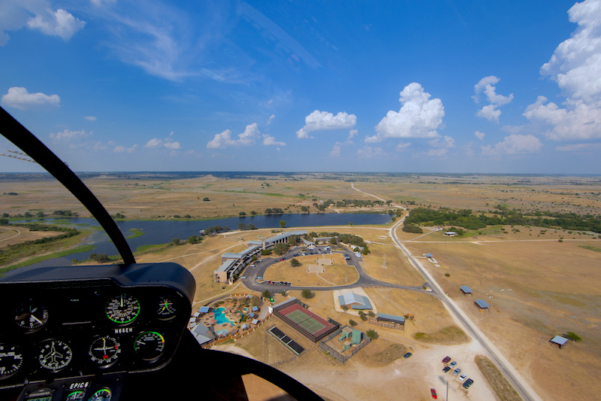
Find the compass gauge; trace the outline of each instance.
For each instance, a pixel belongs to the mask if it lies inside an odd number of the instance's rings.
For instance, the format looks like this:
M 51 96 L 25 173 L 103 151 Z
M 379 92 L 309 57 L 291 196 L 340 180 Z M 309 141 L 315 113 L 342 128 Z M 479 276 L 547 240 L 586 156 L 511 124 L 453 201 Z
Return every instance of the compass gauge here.
M 164 320 L 168 320 L 174 317 L 177 312 L 171 297 L 167 296 L 159 297 L 159 301 L 157 313 L 159 317 L 159 319 Z

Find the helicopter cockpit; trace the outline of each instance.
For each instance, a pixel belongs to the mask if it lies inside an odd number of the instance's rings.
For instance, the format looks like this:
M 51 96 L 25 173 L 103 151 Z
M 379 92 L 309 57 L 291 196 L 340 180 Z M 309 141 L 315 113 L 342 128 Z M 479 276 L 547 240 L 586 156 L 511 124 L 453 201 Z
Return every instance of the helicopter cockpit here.
M 318 395 L 294 379 L 266 364 L 234 354 L 202 349 L 187 328 L 196 287 L 195 279 L 188 270 L 174 263 L 137 264 L 125 238 L 103 206 L 77 176 L 39 140 L 4 110 L 0 107 L 0 133 L 48 171 L 79 199 L 110 236 L 125 263 L 116 265 L 40 267 L 13 270 L 0 279 L 0 400 L 23 401 L 102 400 L 248 400 L 241 376 L 252 373 L 276 385 L 298 400 L 321 399 Z

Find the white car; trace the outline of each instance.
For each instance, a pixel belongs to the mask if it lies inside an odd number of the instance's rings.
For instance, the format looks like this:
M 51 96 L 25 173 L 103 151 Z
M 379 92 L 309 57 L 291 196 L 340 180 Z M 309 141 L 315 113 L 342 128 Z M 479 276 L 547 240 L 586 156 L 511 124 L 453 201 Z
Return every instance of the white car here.
M 467 378 L 466 374 L 461 374 L 458 379 L 459 379 L 460 382 L 462 382 Z

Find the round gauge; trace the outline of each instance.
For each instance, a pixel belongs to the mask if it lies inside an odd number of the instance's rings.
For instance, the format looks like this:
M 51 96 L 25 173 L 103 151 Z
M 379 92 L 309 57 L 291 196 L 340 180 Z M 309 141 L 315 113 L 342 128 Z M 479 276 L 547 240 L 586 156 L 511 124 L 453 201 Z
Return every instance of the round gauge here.
M 67 343 L 57 340 L 48 340 L 41 343 L 39 347 L 38 360 L 42 367 L 53 372 L 58 372 L 68 366 L 72 359 L 73 354 L 71 349 Z
M 153 361 L 159 358 L 163 352 L 165 344 L 165 339 L 160 333 L 156 332 L 143 332 L 135 338 L 134 346 L 134 350 L 138 356 L 142 359 L 149 361 Z
M 133 322 L 138 316 L 140 312 L 140 304 L 138 300 L 132 296 L 127 294 L 122 294 L 118 296 L 110 298 L 106 305 L 105 312 L 109 320 L 119 324 L 125 324 Z
M 34 331 L 39 329 L 45 325 L 48 319 L 48 312 L 44 305 L 36 302 L 31 299 L 27 302 L 22 303 L 16 308 L 14 321 L 17 326 L 28 331 Z
M 89 351 L 89 355 L 92 361 L 96 363 L 101 367 L 107 367 L 116 362 L 121 352 L 120 344 L 115 338 L 107 336 L 96 338 L 92 343 Z
M 19 346 L 12 346 L 4 343 L 0 343 L 0 380 L 7 378 L 15 374 L 19 370 L 22 365 L 23 361 L 23 354 Z
M 163 296 L 165 297 L 160 297 L 159 302 L 158 309 L 157 313 L 160 319 L 165 320 L 170 319 L 174 317 L 176 313 L 176 309 L 173 302 L 169 296 Z
M 106 389 L 101 389 L 95 392 L 89 399 L 89 401 L 110 401 L 111 399 L 111 395 L 112 395 L 110 390 L 105 388 Z
M 83 399 L 85 394 L 84 391 L 78 390 L 76 391 L 70 392 L 66 398 L 66 401 L 72 401 L 81 400 Z

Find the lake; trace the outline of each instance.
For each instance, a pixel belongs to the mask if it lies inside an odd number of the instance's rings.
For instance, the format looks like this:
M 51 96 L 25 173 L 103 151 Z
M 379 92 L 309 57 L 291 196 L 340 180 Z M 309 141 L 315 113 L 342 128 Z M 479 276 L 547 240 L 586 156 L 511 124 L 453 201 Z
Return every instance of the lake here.
M 134 253 L 139 246 L 162 244 L 170 242 L 175 238 L 179 238 L 185 242 L 191 235 L 199 235 L 199 231 L 215 225 L 226 226 L 233 230 L 237 230 L 239 222 L 247 225 L 251 223 L 258 228 L 280 228 L 280 220 L 286 221 L 286 228 L 297 227 L 315 227 L 348 225 L 350 221 L 355 225 L 378 224 L 385 224 L 391 222 L 391 216 L 387 214 L 330 214 L 293 214 L 247 217 L 239 217 L 199 221 L 174 221 L 162 220 L 154 221 L 134 220 L 117 222 L 117 225 L 126 237 L 133 234 L 129 230 L 135 228 L 143 231 L 144 235 L 126 240 Z M 92 252 L 79 253 L 60 258 L 52 259 L 22 268 L 27 269 L 45 266 L 58 266 L 71 265 L 73 259 L 82 260 L 88 259 L 91 253 L 114 255 L 118 254 L 117 250 L 104 231 L 94 232 L 81 245 L 92 244 L 96 247 Z M 100 226 L 96 220 L 89 218 L 70 218 L 72 225 L 85 224 L 92 226 Z M 37 222 L 42 221 L 51 224 L 54 219 L 41 219 L 22 222 Z

